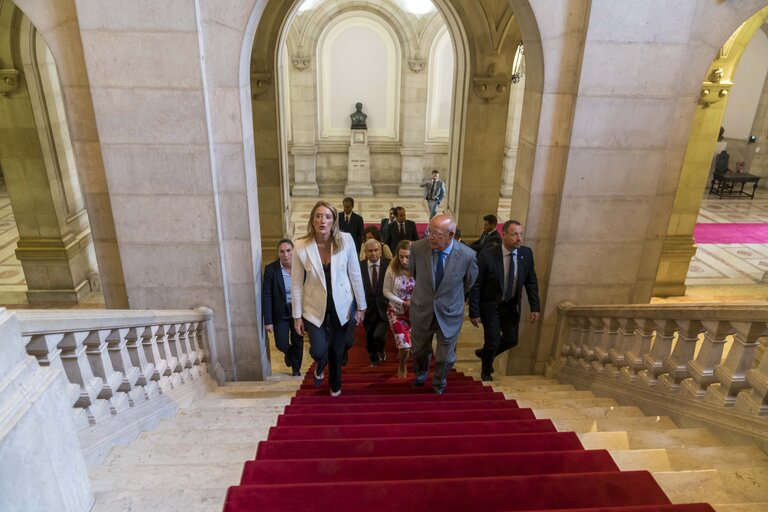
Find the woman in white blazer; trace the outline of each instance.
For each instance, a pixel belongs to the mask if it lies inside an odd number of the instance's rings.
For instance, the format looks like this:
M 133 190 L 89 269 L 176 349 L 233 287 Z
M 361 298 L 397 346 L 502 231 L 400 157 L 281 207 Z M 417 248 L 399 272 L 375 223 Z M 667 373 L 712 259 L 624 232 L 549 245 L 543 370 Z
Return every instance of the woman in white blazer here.
M 345 336 L 347 323 L 350 319 L 354 297 L 357 306 L 356 323 L 362 322 L 366 308 L 365 295 L 354 241 L 350 235 L 339 231 L 337 210 L 327 202 L 320 201 L 312 208 L 306 235 L 295 242 L 292 261 L 291 280 L 292 312 L 296 331 L 301 334 L 308 332 L 310 339 L 310 354 L 316 363 L 314 378 L 316 387 L 322 383 L 326 364 L 329 369 L 329 385 L 332 397 L 341 394 L 341 374 L 342 360 L 345 350 Z

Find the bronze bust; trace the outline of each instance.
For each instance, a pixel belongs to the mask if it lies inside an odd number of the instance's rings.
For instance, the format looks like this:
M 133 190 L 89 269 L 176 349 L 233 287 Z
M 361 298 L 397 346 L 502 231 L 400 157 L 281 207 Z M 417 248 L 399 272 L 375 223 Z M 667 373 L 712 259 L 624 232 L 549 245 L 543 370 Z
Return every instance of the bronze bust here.
M 367 115 L 362 112 L 362 103 L 358 102 L 356 105 L 356 111 L 350 115 L 351 121 L 351 129 L 367 129 L 366 118 L 367 120 Z

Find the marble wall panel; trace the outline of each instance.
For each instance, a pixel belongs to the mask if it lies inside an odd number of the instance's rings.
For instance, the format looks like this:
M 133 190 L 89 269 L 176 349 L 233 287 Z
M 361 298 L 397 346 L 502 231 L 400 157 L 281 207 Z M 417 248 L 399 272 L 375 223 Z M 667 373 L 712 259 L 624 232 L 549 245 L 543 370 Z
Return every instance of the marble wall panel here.
M 175 304 L 179 307 L 193 307 L 185 297 L 188 292 L 182 289 L 188 288 L 194 290 L 211 289 L 205 296 L 221 294 L 222 278 L 218 243 L 191 243 L 175 242 L 163 243 L 159 241 L 153 244 L 121 243 L 120 247 L 124 270 L 131 300 L 131 307 L 136 308 L 152 307 L 157 308 L 168 308 Z M 152 301 L 152 306 L 133 303 L 133 290 L 147 287 L 165 289 L 163 296 L 168 300 L 164 303 L 159 300 Z
M 602 239 L 591 239 L 582 241 L 566 242 L 558 240 L 557 249 L 554 254 L 552 266 L 553 270 L 553 283 L 560 286 L 569 285 L 574 287 L 572 292 L 575 298 L 582 293 L 581 286 L 606 285 L 626 288 L 625 297 L 636 278 L 639 265 L 642 255 L 643 242 L 630 242 L 610 241 Z
M 630 200 L 620 196 L 615 197 L 595 191 L 594 195 L 577 197 L 569 196 L 562 197 L 561 209 L 569 213 L 560 217 L 557 238 L 559 244 L 582 241 L 592 241 L 596 243 L 602 243 L 605 239 L 605 234 L 610 233 L 611 242 L 635 242 L 646 238 L 646 228 L 652 215 L 653 197 L 647 199 L 637 198 Z M 615 255 L 620 259 L 620 255 Z
M 690 38 L 697 2 L 696 0 L 680 0 L 673 2 L 662 0 L 646 0 L 642 2 L 629 4 L 612 0 L 594 0 L 591 5 L 588 38 L 592 41 L 632 41 L 646 43 L 687 43 Z
M 203 24 L 204 32 L 205 54 L 212 57 L 205 60 L 206 76 L 210 87 L 216 87 L 240 85 L 241 52 L 243 41 L 243 32 L 217 22 L 206 20 Z M 251 83 L 248 75 L 248 83 Z
M 210 90 L 209 95 L 210 108 L 208 114 L 210 118 L 212 140 L 216 143 L 239 143 L 243 141 L 242 120 L 238 114 L 240 111 L 240 89 L 232 87 L 227 88 L 223 87 L 215 87 Z
M 89 73 L 91 86 L 99 87 L 201 88 L 202 84 L 197 34 L 193 32 L 179 32 L 147 33 L 104 31 L 86 31 L 83 36 L 84 51 L 89 57 Z
M 175 242 L 204 243 L 216 240 L 217 234 L 216 216 L 212 196 L 172 195 L 122 195 L 112 194 L 112 205 L 117 230 L 120 235 L 120 244 L 143 243 L 149 242 L 173 246 Z
M 167 90 L 137 89 L 93 89 L 93 102 L 96 109 L 100 140 L 104 144 L 116 143 L 131 144 L 207 144 L 207 136 L 202 91 L 198 90 Z
M 219 194 L 219 210 L 221 221 L 221 227 L 222 231 L 221 236 L 223 240 L 232 240 L 249 241 L 251 234 L 247 199 L 245 191 Z
M 185 31 L 196 32 L 195 0 L 165 0 L 161 2 L 154 0 L 134 0 L 127 2 L 120 0 L 76 0 L 78 21 L 83 30 L 101 30 L 122 31 L 127 30 L 172 32 Z
M 244 191 L 246 187 L 246 177 L 244 172 L 245 162 L 244 147 L 240 144 L 224 144 L 218 143 L 213 146 L 215 165 L 217 170 L 216 179 L 219 193 L 236 192 Z
M 671 174 L 666 172 L 667 158 L 666 153 L 653 150 L 626 150 L 628 151 L 583 149 L 575 148 L 570 153 L 570 171 L 566 178 L 565 184 L 566 194 L 574 196 L 602 195 L 607 196 L 647 196 L 649 192 L 657 190 L 659 177 Z

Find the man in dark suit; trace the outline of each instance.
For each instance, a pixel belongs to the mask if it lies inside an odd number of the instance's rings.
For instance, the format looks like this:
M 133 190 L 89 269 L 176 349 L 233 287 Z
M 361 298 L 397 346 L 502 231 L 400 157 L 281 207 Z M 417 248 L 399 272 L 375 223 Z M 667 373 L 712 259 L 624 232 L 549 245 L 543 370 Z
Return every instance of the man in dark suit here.
M 415 222 L 406 219 L 406 210 L 402 207 L 397 207 L 397 211 L 396 222 L 390 223 L 387 229 L 386 243 L 388 244 L 393 255 L 395 255 L 397 246 L 401 240 L 407 240 L 416 241 L 419 239 Z
M 531 312 L 530 322 L 534 323 L 540 319 L 540 308 L 537 281 L 532 250 L 522 245 L 523 229 L 519 222 L 511 220 L 505 223 L 502 232 L 502 243 L 481 251 L 478 257 L 478 277 L 469 294 L 469 314 L 471 323 L 477 328 L 482 323 L 484 331 L 484 346 L 474 352 L 482 361 L 481 377 L 483 381 L 492 381 L 493 361 L 500 354 L 517 345 L 522 291 L 525 287 Z
M 497 226 L 498 220 L 496 216 L 492 214 L 488 214 L 483 217 L 483 231 L 479 239 L 476 240 L 468 245 L 478 253 L 482 250 L 493 245 L 497 245 L 501 243 L 501 237 L 497 230 Z
M 354 199 L 350 197 L 345 197 L 343 200 L 343 212 L 339 216 L 339 227 L 340 231 L 350 233 L 355 243 L 358 255 L 364 239 L 364 224 L 363 217 L 353 211 L 354 205 Z
M 266 331 L 274 335 L 276 347 L 283 353 L 285 365 L 292 368 L 292 376 L 300 376 L 303 353 L 303 337 L 295 330 L 291 308 L 291 271 L 293 244 L 289 239 L 282 239 L 278 244 L 278 259 L 268 264 L 265 268 L 262 289 L 262 311 Z
M 380 225 L 381 241 L 383 244 L 387 244 L 388 228 L 389 225 L 396 222 L 397 214 L 397 206 L 389 209 L 388 217 L 382 218 Z
M 388 301 L 383 294 L 384 275 L 389 265 L 390 260 L 381 256 L 382 252 L 381 245 L 376 239 L 369 239 L 364 246 L 366 259 L 360 261 L 361 273 L 365 292 L 367 308 L 363 322 L 366 334 L 367 346 L 370 359 L 370 366 L 375 367 L 380 362 L 386 360 L 385 344 L 387 331 L 389 326 L 386 314 Z

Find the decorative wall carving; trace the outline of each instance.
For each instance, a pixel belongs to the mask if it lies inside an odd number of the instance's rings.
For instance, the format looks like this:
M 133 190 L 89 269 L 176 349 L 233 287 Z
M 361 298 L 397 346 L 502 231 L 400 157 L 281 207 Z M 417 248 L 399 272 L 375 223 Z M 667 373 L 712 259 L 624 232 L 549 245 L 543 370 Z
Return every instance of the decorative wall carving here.
M 19 75 L 19 71 L 15 69 L 0 69 L 0 94 L 7 96 L 19 89 L 19 83 L 18 77 Z
M 418 73 L 426 69 L 427 63 L 427 59 L 420 58 L 417 54 L 417 57 L 409 60 L 409 67 L 413 72 Z
M 491 39 L 493 53 L 498 54 L 514 18 L 514 14 L 511 7 L 507 2 L 501 3 L 491 0 L 481 0 L 480 2 L 486 21 Z
M 489 102 L 500 97 L 505 93 L 511 81 L 511 77 L 504 73 L 495 73 L 495 64 L 490 64 L 487 71 L 487 76 L 477 76 L 473 78 L 473 86 L 475 94 Z
M 311 62 L 311 58 L 302 54 L 300 51 L 296 56 L 292 58 L 292 62 L 295 68 L 302 71 L 308 68 Z
M 251 74 L 251 87 L 252 97 L 256 97 L 261 95 L 266 92 L 271 84 L 272 77 L 272 73 L 266 72 L 256 72 Z

